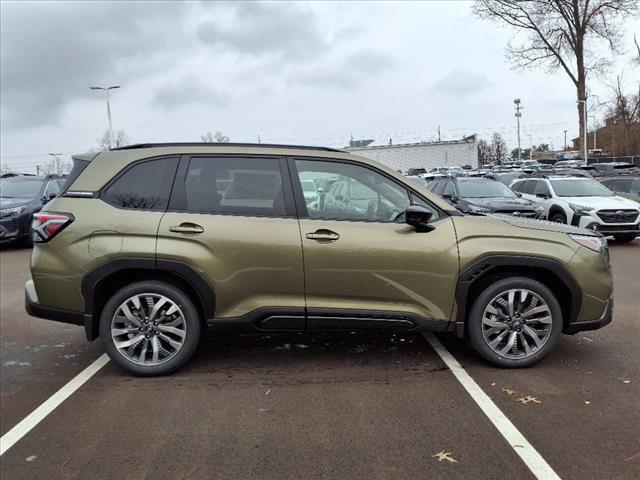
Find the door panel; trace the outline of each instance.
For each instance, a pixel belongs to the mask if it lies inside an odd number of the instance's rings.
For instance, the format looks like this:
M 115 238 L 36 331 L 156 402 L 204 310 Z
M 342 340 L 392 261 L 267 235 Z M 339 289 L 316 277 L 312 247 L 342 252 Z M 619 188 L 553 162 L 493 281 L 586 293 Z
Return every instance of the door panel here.
M 324 309 L 339 308 L 413 313 L 429 319 L 449 320 L 452 312 L 458 268 L 458 258 L 455 232 L 451 218 L 444 218 L 433 225 L 437 228 L 430 232 L 418 233 L 411 227 L 405 224 L 301 219 L 300 223 L 304 250 L 307 307 Z M 308 239 L 305 234 L 327 229 L 339 235 L 339 239 L 331 242 Z
M 414 319 L 448 321 L 451 317 L 459 265 L 455 232 L 452 219 L 400 183 L 373 167 L 335 160 L 297 159 L 290 164 L 297 200 L 302 196 L 299 180 L 313 181 L 322 187 L 329 197 L 338 185 L 342 185 L 342 208 L 336 208 L 329 202 L 305 206 L 301 212 L 300 226 L 304 257 L 306 303 L 311 325 L 314 316 L 331 315 L 331 326 L 366 318 L 374 319 L 396 314 Z M 410 203 L 419 204 L 432 211 L 434 231 L 419 233 L 403 221 L 404 212 Z
M 295 307 L 304 308 L 304 283 L 300 234 L 297 220 L 292 218 L 270 218 L 167 212 L 160 223 L 157 247 L 157 259 L 173 259 L 182 261 L 192 266 L 204 276 L 213 288 L 216 296 L 216 318 L 235 317 L 242 316 L 260 307 Z M 173 232 L 172 227 L 183 225 L 200 226 L 202 233 Z
M 161 219 L 157 242 L 157 259 L 178 259 L 192 266 L 204 276 L 215 292 L 215 319 L 235 318 L 246 315 L 257 322 L 263 319 L 254 310 L 262 308 L 294 307 L 304 313 L 304 282 L 301 241 L 298 221 L 295 217 L 289 176 L 284 159 L 264 156 L 256 157 L 232 155 L 208 155 L 182 159 L 172 194 L 169 210 Z M 305 322 L 303 315 L 296 318 L 302 330 Z M 271 317 L 270 324 L 282 323 Z

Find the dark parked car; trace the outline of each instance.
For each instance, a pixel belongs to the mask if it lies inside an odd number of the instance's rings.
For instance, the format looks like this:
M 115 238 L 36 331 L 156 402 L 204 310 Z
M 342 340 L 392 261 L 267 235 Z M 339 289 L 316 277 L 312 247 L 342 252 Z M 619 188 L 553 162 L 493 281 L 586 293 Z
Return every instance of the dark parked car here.
M 29 247 L 32 243 L 31 232 L 32 213 L 40 211 L 44 204 L 56 196 L 61 190 L 66 177 L 62 175 L 49 175 L 44 177 L 32 175 L 15 174 L 3 176 L 0 180 L 0 242 L 13 241 Z
M 512 215 L 526 218 L 543 219 L 543 209 L 533 202 L 521 198 L 508 187 L 501 182 L 485 178 L 468 178 L 447 178 L 436 181 L 429 185 L 429 189 L 454 205 L 460 210 L 466 213 L 495 213 Z
M 640 203 L 640 177 L 623 176 L 625 177 L 617 176 L 619 177 L 607 178 L 603 178 L 600 183 L 619 196 L 625 197 Z
M 609 163 L 594 163 L 582 168 L 590 173 L 595 178 L 626 175 L 637 175 L 640 173 L 640 169 L 634 165 L 627 163 L 622 163 L 613 162 Z
M 502 171 L 492 172 L 485 175 L 485 177 L 493 180 L 497 180 L 507 186 L 509 186 L 515 179 L 520 178 L 526 177 L 527 175 L 524 171 L 520 170 L 510 170 L 508 171 Z

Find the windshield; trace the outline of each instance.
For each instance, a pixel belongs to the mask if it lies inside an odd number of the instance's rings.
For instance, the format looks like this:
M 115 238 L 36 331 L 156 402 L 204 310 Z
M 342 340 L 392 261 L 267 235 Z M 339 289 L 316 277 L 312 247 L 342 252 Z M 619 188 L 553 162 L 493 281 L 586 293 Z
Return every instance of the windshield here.
M 315 183 L 312 181 L 306 181 L 302 180 L 301 183 L 303 191 L 308 192 L 315 192 L 316 190 Z
M 559 179 L 557 180 L 550 180 L 551 184 L 557 196 L 562 197 L 577 197 L 600 196 L 613 196 L 612 192 L 595 180 L 585 179 Z
M 461 181 L 457 184 L 462 198 L 514 198 L 517 196 L 509 188 L 502 183 L 495 181 L 463 182 Z
M 19 198 L 33 198 L 38 196 L 43 182 L 44 181 L 40 178 L 11 177 L 13 178 L 9 178 L 0 180 L 0 197 Z

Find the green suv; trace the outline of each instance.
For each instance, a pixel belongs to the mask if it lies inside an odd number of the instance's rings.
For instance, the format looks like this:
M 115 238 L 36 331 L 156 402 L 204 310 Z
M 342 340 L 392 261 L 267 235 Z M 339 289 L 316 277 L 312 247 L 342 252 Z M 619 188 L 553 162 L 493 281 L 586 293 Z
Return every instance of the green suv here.
M 26 310 L 33 316 L 84 326 L 89 341 L 100 337 L 110 358 L 130 372 L 141 375 L 167 374 L 185 364 L 195 351 L 205 328 L 292 332 L 355 329 L 452 332 L 467 339 L 486 360 L 503 367 L 523 367 L 539 361 L 555 347 L 561 334 L 600 328 L 611 321 L 613 304 L 611 275 L 606 241 L 600 234 L 566 225 L 482 214 L 464 215 L 417 183 L 373 161 L 328 148 L 265 145 L 201 144 L 139 144 L 96 154 L 74 156 L 74 166 L 63 192 L 33 218 L 34 248 L 31 261 L 32 279 L 26 283 Z M 313 202 L 304 194 L 311 181 L 317 188 Z

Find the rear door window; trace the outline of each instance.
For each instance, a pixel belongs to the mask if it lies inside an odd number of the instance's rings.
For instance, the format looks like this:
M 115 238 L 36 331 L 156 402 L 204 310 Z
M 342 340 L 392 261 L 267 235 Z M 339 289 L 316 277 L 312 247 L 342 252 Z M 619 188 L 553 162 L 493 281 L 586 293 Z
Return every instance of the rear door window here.
M 205 157 L 194 157 L 190 160 L 185 180 L 186 207 L 189 212 L 200 213 L 258 216 L 285 216 L 286 212 L 283 183 L 279 158 Z
M 169 157 L 142 161 L 135 164 L 126 170 L 106 187 L 100 196 L 103 200 L 118 208 L 159 211 L 164 211 L 167 207 L 178 163 L 178 157 Z

